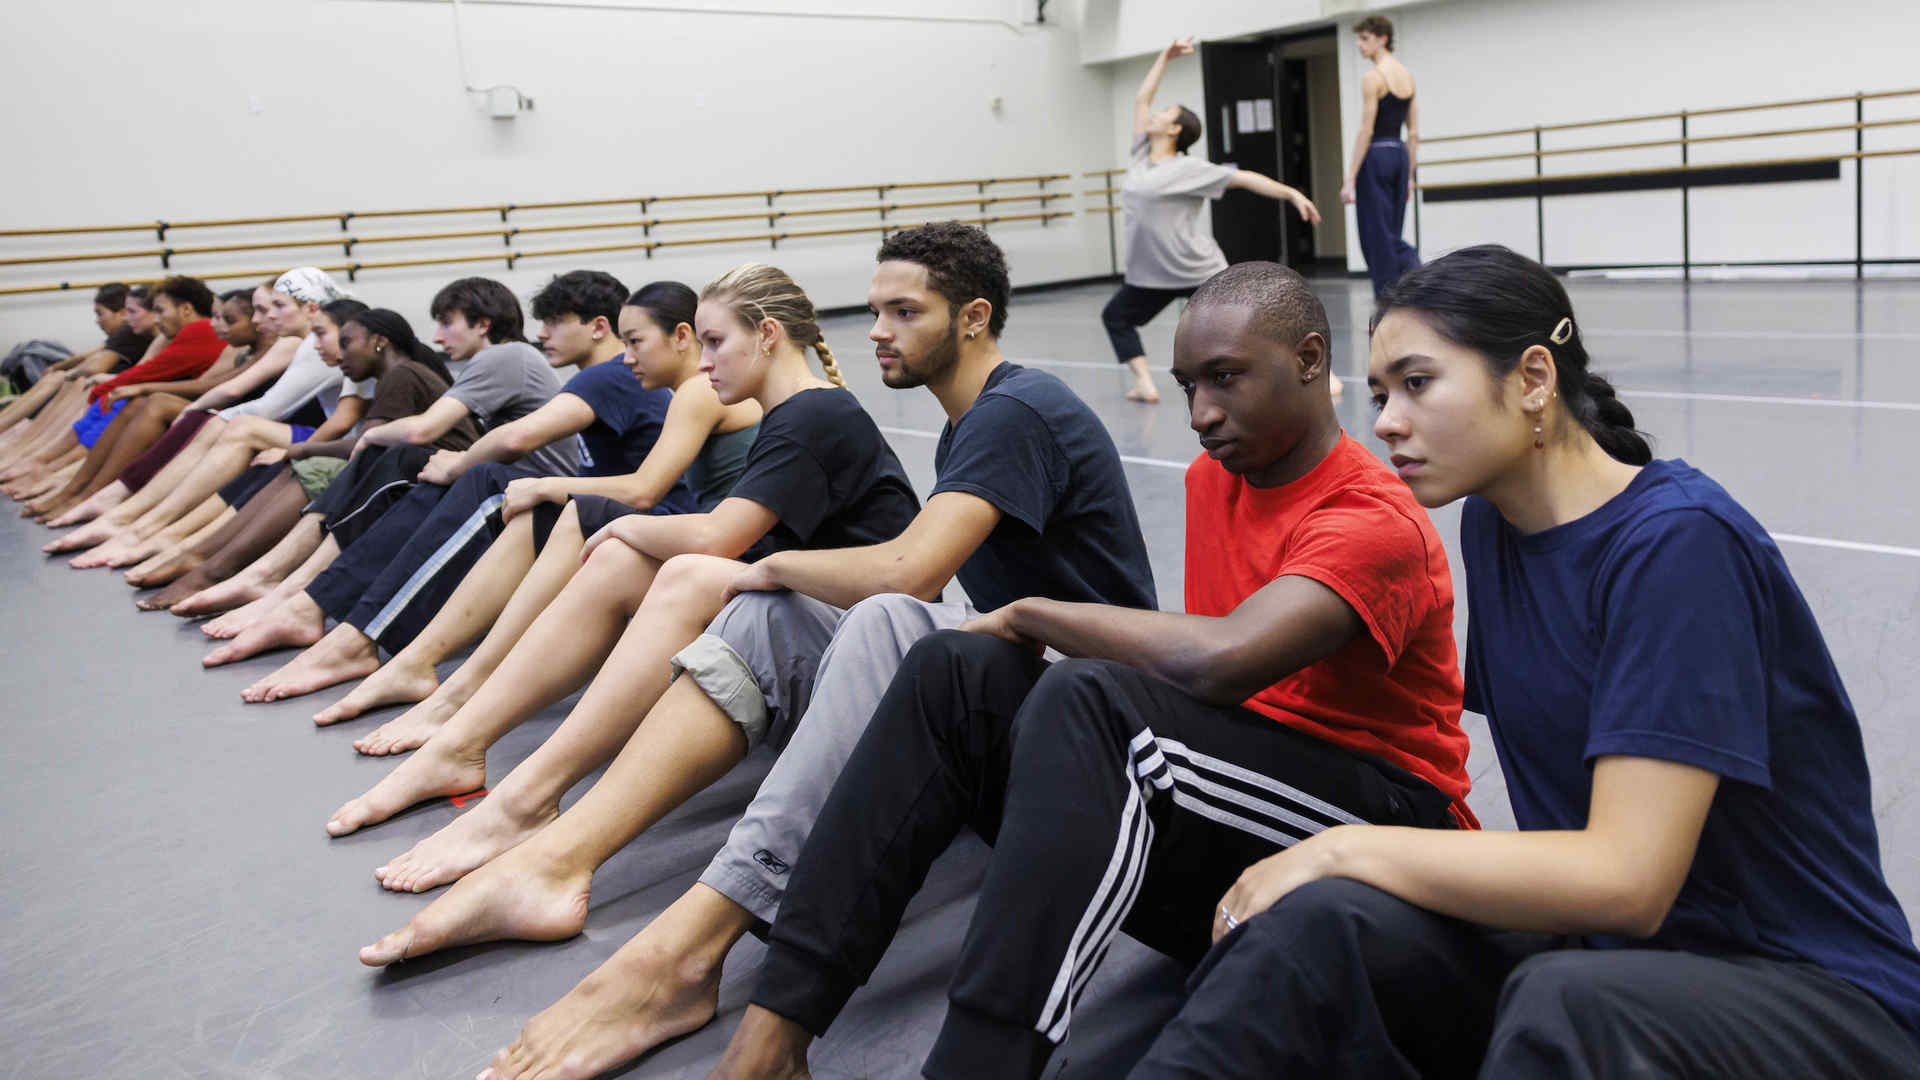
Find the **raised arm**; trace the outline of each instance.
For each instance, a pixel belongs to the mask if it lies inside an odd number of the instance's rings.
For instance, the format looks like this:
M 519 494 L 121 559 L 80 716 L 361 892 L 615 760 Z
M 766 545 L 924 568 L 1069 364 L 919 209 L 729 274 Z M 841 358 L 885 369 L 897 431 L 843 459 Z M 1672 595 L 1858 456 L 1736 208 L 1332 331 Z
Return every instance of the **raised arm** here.
M 1134 102 L 1132 132 L 1136 136 L 1145 132 L 1148 128 L 1152 103 L 1156 95 L 1168 62 L 1172 59 L 1192 54 L 1194 50 L 1191 37 L 1174 40 L 1158 55 L 1138 88 Z
M 1378 110 L 1378 103 L 1386 88 L 1384 80 L 1377 72 L 1370 70 L 1363 75 L 1361 121 L 1340 195 L 1343 203 L 1350 204 L 1355 202 L 1357 177 L 1371 141 Z
M 1225 617 L 1210 617 L 1032 598 L 1019 600 L 968 625 L 967 629 L 994 634 L 1036 647 L 1049 646 L 1068 656 L 1111 660 L 1144 670 L 1201 700 L 1222 705 L 1238 705 L 1265 687 L 1338 650 L 1365 629 L 1359 615 L 1331 589 L 1307 577 L 1280 576 L 1250 596 Z
M 1312 200 L 1299 190 L 1259 173 L 1248 170 L 1238 170 L 1229 181 L 1228 188 L 1236 188 L 1292 205 L 1303 219 L 1313 224 L 1320 224 L 1321 216 Z
M 734 591 L 787 589 L 845 609 L 874 594 L 901 593 L 932 600 L 999 523 L 1003 512 L 986 499 L 954 490 L 933 495 L 905 530 L 893 540 L 861 548 L 818 550 L 790 550 L 773 554 L 748 569 L 735 584 Z
M 1648 937 L 1658 931 L 1686 879 L 1720 777 L 1691 765 L 1641 757 L 1607 756 L 1596 759 L 1586 828 L 1566 831 L 1457 831 L 1375 826 L 1344 826 L 1331 829 L 1250 867 L 1220 902 L 1242 922 L 1298 887 L 1320 878 L 1343 877 L 1369 884 L 1410 903 L 1443 914 L 1502 929 L 1527 932 Z M 1215 937 L 1224 933 L 1224 924 L 1216 919 Z
M 694 462 L 723 415 L 724 408 L 715 394 L 687 391 L 673 395 L 660 434 L 638 470 L 633 473 L 607 477 L 564 476 L 519 478 L 510 482 L 502 509 L 503 521 L 542 502 L 560 502 L 575 494 L 604 496 L 646 512 L 671 491 L 674 485 Z

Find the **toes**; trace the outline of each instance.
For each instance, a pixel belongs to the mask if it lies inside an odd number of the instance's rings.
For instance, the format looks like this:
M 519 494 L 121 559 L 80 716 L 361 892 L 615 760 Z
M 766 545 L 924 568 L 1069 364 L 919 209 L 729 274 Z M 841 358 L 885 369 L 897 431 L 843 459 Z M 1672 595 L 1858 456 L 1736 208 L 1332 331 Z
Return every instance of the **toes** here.
M 364 965 L 378 967 L 388 965 L 405 959 L 415 943 L 414 927 L 410 922 L 407 927 L 386 936 L 374 944 L 360 950 L 359 959 Z

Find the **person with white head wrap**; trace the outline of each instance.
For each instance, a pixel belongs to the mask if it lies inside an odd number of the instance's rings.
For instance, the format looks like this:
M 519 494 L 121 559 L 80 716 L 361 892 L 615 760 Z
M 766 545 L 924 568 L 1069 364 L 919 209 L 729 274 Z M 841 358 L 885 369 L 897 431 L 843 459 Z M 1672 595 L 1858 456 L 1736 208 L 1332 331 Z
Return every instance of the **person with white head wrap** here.
M 306 266 L 290 270 L 280 276 L 273 287 L 275 291 L 285 293 L 304 303 L 323 304 L 345 298 L 353 298 L 350 292 L 340 287 L 327 272 L 316 267 Z

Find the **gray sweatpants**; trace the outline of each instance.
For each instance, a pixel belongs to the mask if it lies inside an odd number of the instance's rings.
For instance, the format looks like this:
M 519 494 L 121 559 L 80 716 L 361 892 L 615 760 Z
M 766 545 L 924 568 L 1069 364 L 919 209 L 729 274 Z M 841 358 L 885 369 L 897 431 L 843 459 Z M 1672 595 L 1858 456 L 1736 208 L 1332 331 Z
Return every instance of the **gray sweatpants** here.
M 794 593 L 743 593 L 730 602 L 701 638 L 674 658 L 674 669 L 691 677 L 745 731 L 751 746 L 767 740 L 782 751 L 728 841 L 699 879 L 768 923 L 774 920 L 792 868 L 829 793 L 905 655 L 917 640 L 937 630 L 955 628 L 978 613 L 968 604 L 929 603 L 901 594 L 879 595 L 844 610 Z

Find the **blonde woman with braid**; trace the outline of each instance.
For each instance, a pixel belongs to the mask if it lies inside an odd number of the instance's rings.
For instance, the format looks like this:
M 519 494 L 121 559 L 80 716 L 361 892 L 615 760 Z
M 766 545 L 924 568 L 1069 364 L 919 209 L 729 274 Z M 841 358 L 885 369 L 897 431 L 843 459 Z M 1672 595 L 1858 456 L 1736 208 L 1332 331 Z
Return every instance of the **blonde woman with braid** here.
M 708 513 L 620 516 L 588 539 L 579 571 L 526 630 L 478 690 L 409 758 L 370 791 L 340 808 L 326 824 L 329 834 L 344 835 L 424 800 L 485 787 L 487 748 L 523 721 L 592 680 L 567 720 L 548 742 L 499 782 L 484 803 L 375 873 L 390 890 L 419 891 L 450 881 L 511 846 L 557 815 L 560 796 L 619 750 L 667 684 L 670 658 L 697 637 L 726 602 L 728 585 L 746 565 L 777 551 L 798 547 L 840 547 L 892 539 L 912 520 L 919 506 L 900 463 L 873 422 L 842 384 L 807 297 L 784 272 L 749 263 L 707 285 L 694 316 L 704 370 L 723 404 L 755 399 L 765 411 L 759 433 L 730 495 Z M 819 354 L 827 380 L 809 370 L 806 349 Z

